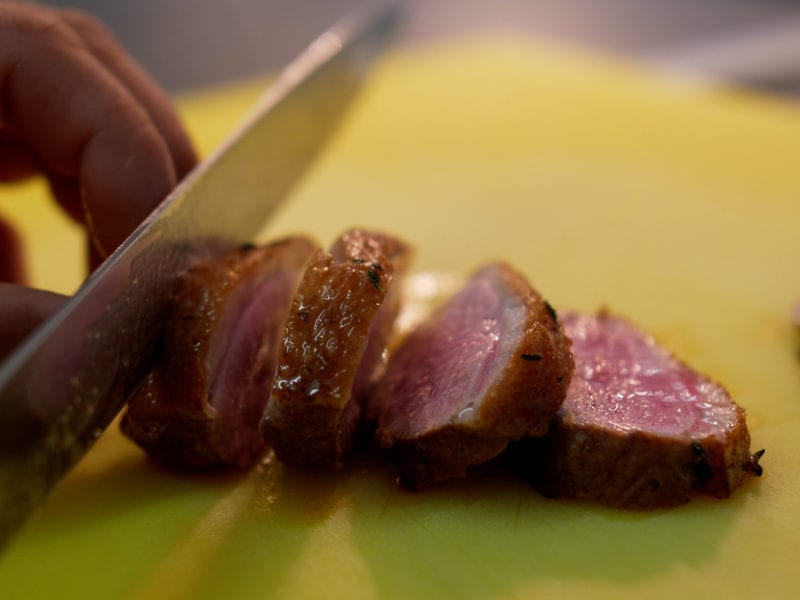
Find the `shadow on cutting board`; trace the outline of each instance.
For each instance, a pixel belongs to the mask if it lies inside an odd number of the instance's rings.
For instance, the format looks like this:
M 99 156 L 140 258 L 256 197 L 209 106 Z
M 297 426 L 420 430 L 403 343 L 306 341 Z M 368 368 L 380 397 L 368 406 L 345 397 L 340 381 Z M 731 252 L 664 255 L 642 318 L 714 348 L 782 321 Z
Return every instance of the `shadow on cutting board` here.
M 286 466 L 273 457 L 246 475 L 184 475 L 158 469 L 130 448 L 103 468 L 66 480 L 38 519 L 34 519 L 8 558 L 20 590 L 37 591 L 34 574 L 45 568 L 60 589 L 89 598 L 122 594 L 134 598 L 284 597 L 310 587 L 330 586 L 332 596 L 352 585 L 381 598 L 440 597 L 500 598 L 545 581 L 599 581 L 615 584 L 647 580 L 682 565 L 698 568 L 715 559 L 744 501 L 759 490 L 750 483 L 727 502 L 700 498 L 677 509 L 639 513 L 618 511 L 587 504 L 544 499 L 500 464 L 481 468 L 465 480 L 447 482 L 417 494 L 396 487 L 390 466 L 375 456 L 357 456 L 342 473 L 314 473 Z
M 667 510 L 644 512 L 620 511 L 589 504 L 543 498 L 501 465 L 490 465 L 463 480 L 448 482 L 418 494 L 399 490 L 390 481 L 357 483 L 354 496 L 352 537 L 369 564 L 375 595 L 382 598 L 433 597 L 487 598 L 507 597 L 544 581 L 625 583 L 646 580 L 684 565 L 694 570 L 715 559 L 747 496 L 759 493 L 757 482 L 750 482 L 730 500 L 696 498 L 687 505 Z
M 315 529 L 325 522 L 339 508 L 343 491 L 341 476 L 337 474 L 306 472 L 287 467 L 270 454 L 266 460 L 234 485 L 212 506 L 208 508 L 155 570 L 146 575 L 144 584 L 138 586 L 133 597 L 143 598 L 166 597 L 209 598 L 270 596 L 275 590 L 279 590 Z
M 133 598 L 228 597 L 233 589 L 239 597 L 278 589 L 312 530 L 336 509 L 342 482 L 341 475 L 308 473 L 291 469 L 272 458 L 247 473 L 231 474 L 217 473 L 191 474 L 171 472 L 152 463 L 113 427 L 85 463 L 60 485 L 0 558 L 0 589 L 8 585 L 22 597 L 44 597 L 55 589 L 67 597 L 102 598 L 123 596 Z

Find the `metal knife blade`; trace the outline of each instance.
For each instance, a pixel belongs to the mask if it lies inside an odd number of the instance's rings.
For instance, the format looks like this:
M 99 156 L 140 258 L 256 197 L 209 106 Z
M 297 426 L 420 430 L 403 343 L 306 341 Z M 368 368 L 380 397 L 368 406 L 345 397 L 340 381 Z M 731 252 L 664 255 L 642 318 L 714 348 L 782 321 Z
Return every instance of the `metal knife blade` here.
M 353 14 L 324 33 L 285 69 L 242 125 L 216 153 L 192 172 L 100 268 L 84 284 L 72 299 L 0 365 L 0 549 L 57 480 L 76 463 L 122 408 L 127 397 L 150 364 L 162 330 L 169 293 L 175 278 L 192 260 L 217 255 L 239 244 L 250 241 L 316 156 L 356 92 L 377 53 L 398 21 L 396 7 L 389 5 L 376 10 Z

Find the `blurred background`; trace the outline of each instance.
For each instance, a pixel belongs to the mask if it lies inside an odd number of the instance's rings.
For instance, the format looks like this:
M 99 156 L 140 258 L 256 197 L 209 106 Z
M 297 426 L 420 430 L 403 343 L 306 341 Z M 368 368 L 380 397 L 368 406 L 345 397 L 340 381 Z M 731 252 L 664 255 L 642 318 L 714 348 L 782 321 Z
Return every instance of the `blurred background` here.
M 798 100 L 800 96 L 800 3 L 795 0 L 492 0 L 408 0 L 408 19 L 400 44 L 417 44 L 473 32 L 519 32 L 622 56 L 703 80 L 756 89 Z M 171 92 L 181 92 L 272 71 L 289 61 L 316 34 L 348 10 L 371 0 L 143 0 L 48 0 L 49 4 L 79 8 L 97 16 L 114 31 L 124 46 Z

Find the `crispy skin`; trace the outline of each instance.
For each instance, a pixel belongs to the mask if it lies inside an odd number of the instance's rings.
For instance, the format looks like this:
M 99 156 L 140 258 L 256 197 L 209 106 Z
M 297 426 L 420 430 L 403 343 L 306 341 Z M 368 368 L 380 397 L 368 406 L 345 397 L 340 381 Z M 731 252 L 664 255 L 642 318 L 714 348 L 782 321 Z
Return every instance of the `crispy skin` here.
M 510 440 L 545 434 L 550 421 L 562 403 L 574 369 L 569 343 L 549 306 L 521 275 L 505 264 L 499 263 L 484 268 L 472 277 L 465 288 L 407 337 L 390 359 L 385 376 L 377 385 L 369 406 L 370 416 L 377 421 L 376 438 L 381 445 L 391 449 L 403 482 L 413 488 L 426 487 L 435 481 L 464 476 L 468 467 L 491 459 L 504 450 Z M 488 323 L 498 323 L 495 337 L 482 338 L 481 330 Z M 446 358 L 452 366 L 443 369 L 440 362 Z M 476 290 L 491 288 L 479 298 Z M 488 338 L 489 349 L 483 346 Z
M 268 397 L 274 373 L 279 340 L 302 269 L 315 249 L 314 243 L 298 237 L 275 242 L 262 248 L 243 248 L 232 252 L 219 261 L 204 262 L 189 269 L 178 281 L 160 360 L 131 397 L 121 424 L 122 431 L 160 462 L 180 468 L 200 468 L 224 466 L 248 467 L 262 455 L 266 447 L 257 430 L 263 407 Z
M 295 297 L 286 329 L 272 392 L 261 422 L 261 433 L 282 460 L 299 465 L 325 469 L 341 467 L 343 459 L 353 443 L 361 411 L 360 391 L 368 389 L 381 369 L 380 359 L 397 310 L 396 281 L 405 269 L 410 257 L 410 250 L 403 242 L 390 236 L 353 229 L 334 242 L 330 253 L 318 252 L 309 265 Z
M 621 319 L 602 314 L 596 318 L 574 315 L 564 316 L 565 329 L 573 339 L 577 372 L 565 401 L 546 437 L 526 443 L 523 455 L 536 487 L 547 496 L 590 500 L 625 509 L 649 509 L 676 505 L 690 501 L 693 491 L 701 491 L 720 498 L 728 497 L 749 473 L 761 471 L 749 450 L 750 440 L 743 411 L 718 384 L 691 370 L 654 344 L 652 340 Z M 626 404 L 648 402 L 647 407 Z
M 339 261 L 346 261 L 357 254 L 367 264 L 381 264 L 382 255 L 388 263 L 387 271 L 391 272 L 391 282 L 386 286 L 385 295 L 380 307 L 371 322 L 366 347 L 354 380 L 352 393 L 360 406 L 364 403 L 377 379 L 383 374 L 385 367 L 384 355 L 394 329 L 394 325 L 401 306 L 402 288 L 401 284 L 410 264 L 413 253 L 407 244 L 395 237 L 374 233 L 367 233 L 354 229 L 338 238 L 331 250 L 332 257 Z M 380 286 L 381 271 L 374 268 L 376 277 L 367 274 L 372 284 Z

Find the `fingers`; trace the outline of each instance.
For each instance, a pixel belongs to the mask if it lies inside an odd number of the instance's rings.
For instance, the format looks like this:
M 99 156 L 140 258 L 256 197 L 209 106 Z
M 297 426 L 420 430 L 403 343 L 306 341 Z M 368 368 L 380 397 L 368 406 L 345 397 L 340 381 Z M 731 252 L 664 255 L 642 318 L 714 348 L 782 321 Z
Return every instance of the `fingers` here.
M 165 140 L 170 151 L 177 176 L 180 180 L 196 163 L 196 155 L 192 146 L 168 97 L 147 74 L 119 45 L 111 32 L 98 21 L 84 13 L 73 10 L 58 10 L 57 13 L 63 21 L 73 29 L 96 58 L 112 72 L 128 89 L 145 110 L 154 124 Z
M 110 32 L 97 22 L 78 12 L 47 8 L 28 3 L 0 3 L 0 181 L 16 181 L 39 171 L 45 174 L 59 203 L 75 218 L 87 224 L 95 243 L 90 261 L 94 264 L 121 243 L 196 162 L 194 150 L 166 96 L 118 45 Z M 0 282 L 0 359 L 65 301 L 63 296 Z M 0 219 L 0 281 L 23 282 L 24 275 L 19 241 L 14 231 Z
M 149 116 L 134 96 L 87 48 L 73 30 L 48 11 L 30 10 L 30 4 L 0 3 L 0 125 L 33 149 L 50 172 L 79 182 L 83 209 L 94 238 L 103 253 L 107 254 L 123 241 L 176 183 L 176 173 L 169 147 Z
M 67 297 L 53 293 L 0 282 L 0 361 L 18 344 L 42 322 L 63 304 Z
M 6 132 L 0 130 L 0 182 L 4 183 L 18 181 L 34 175 L 40 170 L 40 166 L 35 155 L 27 145 Z
M 85 218 L 82 206 L 79 182 L 74 178 L 58 174 L 47 168 L 28 145 L 18 140 L 7 132 L 0 130 L 0 183 L 5 183 L 23 180 L 33 175 L 43 173 L 49 182 L 52 195 L 72 218 L 81 223 L 85 224 Z
M 12 226 L 0 218 L 0 282 L 24 283 L 26 279 L 23 264 L 20 240 Z

